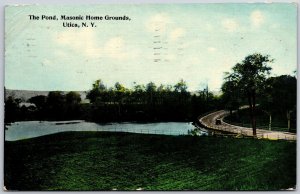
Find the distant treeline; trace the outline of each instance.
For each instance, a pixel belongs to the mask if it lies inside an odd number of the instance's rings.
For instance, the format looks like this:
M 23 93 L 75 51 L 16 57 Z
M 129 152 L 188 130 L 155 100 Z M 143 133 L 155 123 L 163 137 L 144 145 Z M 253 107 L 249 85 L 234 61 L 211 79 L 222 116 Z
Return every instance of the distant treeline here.
M 18 120 L 64 120 L 81 119 L 98 122 L 112 122 L 135 121 L 139 122 L 172 121 L 193 121 L 200 115 L 207 112 L 221 108 L 221 99 L 213 95 L 207 88 L 192 94 L 189 92 L 185 81 L 181 80 L 176 85 L 164 85 L 162 84 L 158 86 L 152 82 L 145 85 L 137 84 L 131 89 L 127 88 L 119 82 L 115 83 L 114 87 L 107 88 L 101 80 L 97 80 L 93 85 L 91 90 L 87 92 L 87 98 L 90 103 L 84 103 L 81 98 L 79 93 L 75 92 L 64 93 L 59 91 L 53 92 L 49 92 L 47 96 L 41 95 L 30 98 L 27 103 L 22 103 L 20 99 L 16 99 L 11 96 L 6 98 L 5 107 L 5 122 L 10 122 Z
M 24 103 L 20 98 L 15 98 L 12 96 L 8 96 L 5 101 L 5 122 L 9 122 L 25 120 L 60 120 L 79 119 L 83 118 L 83 107 L 81 103 L 81 99 L 80 95 L 76 92 L 68 92 L 67 94 L 63 94 L 63 92 L 57 91 L 49 92 L 47 96 L 43 95 L 40 95 L 32 97 Z

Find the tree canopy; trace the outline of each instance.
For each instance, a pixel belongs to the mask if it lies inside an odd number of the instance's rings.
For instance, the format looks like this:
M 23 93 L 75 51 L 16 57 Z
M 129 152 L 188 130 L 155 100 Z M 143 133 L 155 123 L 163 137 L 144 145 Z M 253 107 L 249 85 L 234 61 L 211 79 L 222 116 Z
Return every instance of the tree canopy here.
M 255 53 L 250 55 L 246 56 L 242 62 L 238 63 L 232 68 L 232 72 L 226 74 L 225 81 L 223 85 L 222 90 L 227 94 L 234 92 L 237 92 L 247 98 L 250 112 L 251 124 L 252 122 L 253 135 L 256 136 L 256 124 L 255 115 L 256 97 L 258 92 L 262 89 L 264 85 L 268 75 L 269 75 L 272 68 L 268 64 L 273 62 L 269 55 L 263 55 L 259 53 Z

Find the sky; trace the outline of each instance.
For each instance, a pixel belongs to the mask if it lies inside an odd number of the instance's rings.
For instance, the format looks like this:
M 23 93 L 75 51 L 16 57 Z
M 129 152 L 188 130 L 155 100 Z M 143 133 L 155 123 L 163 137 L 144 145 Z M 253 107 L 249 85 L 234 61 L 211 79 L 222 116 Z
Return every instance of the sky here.
M 208 84 L 209 90 L 219 91 L 224 77 L 224 72 L 230 72 L 232 67 L 237 63 L 242 61 L 246 56 L 257 52 L 274 58 L 274 63 L 270 64 L 272 68 L 272 75 L 293 74 L 297 67 L 297 8 L 295 3 L 269 3 L 233 4 L 160 4 L 94 5 L 60 6 L 56 5 L 8 6 L 5 10 L 5 85 L 6 89 L 79 91 L 91 89 L 94 81 L 100 78 L 107 87 L 112 87 L 117 81 L 132 89 L 134 83 L 146 84 L 151 81 L 157 84 L 175 84 L 181 79 L 185 80 L 190 91 L 195 91 L 205 88 Z M 74 28 L 63 27 L 63 21 L 59 19 L 61 15 L 76 16 L 80 15 L 103 16 L 128 16 L 131 20 L 73 21 L 73 23 L 94 22 L 96 27 L 86 27 Z M 28 15 L 38 15 L 57 16 L 59 20 L 30 20 Z

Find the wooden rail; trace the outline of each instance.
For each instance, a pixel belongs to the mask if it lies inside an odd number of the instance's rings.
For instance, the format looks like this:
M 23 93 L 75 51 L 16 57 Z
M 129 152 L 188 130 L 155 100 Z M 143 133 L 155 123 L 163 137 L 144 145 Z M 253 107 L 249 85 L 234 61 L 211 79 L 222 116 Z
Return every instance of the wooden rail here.
M 206 128 L 218 131 L 226 132 L 243 136 L 253 137 L 253 133 L 252 128 L 237 126 L 224 122 L 223 120 L 229 113 L 229 111 L 221 110 L 214 112 L 200 118 L 199 119 L 200 124 Z M 257 129 L 257 133 L 256 138 L 261 139 L 279 140 L 277 139 L 286 140 L 290 140 L 294 141 L 297 139 L 295 133 L 284 132 L 280 131 L 273 131 L 261 129 Z M 217 125 L 216 122 L 217 118 L 221 120 L 221 124 Z

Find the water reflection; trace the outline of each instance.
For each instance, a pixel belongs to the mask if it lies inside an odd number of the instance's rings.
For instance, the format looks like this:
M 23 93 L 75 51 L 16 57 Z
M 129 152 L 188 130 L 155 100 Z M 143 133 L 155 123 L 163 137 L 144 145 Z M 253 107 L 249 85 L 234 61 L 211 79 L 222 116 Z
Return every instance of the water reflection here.
M 61 132 L 68 131 L 103 131 L 126 132 L 135 133 L 152 134 L 175 135 L 186 135 L 190 134 L 203 135 L 206 133 L 202 132 L 191 132 L 195 130 L 195 126 L 192 125 L 192 123 L 176 122 L 170 122 L 148 123 L 116 123 L 100 124 L 79 120 L 74 121 L 41 121 L 36 121 L 16 122 L 9 125 L 5 131 L 5 141 L 12 141 L 30 138 Z

